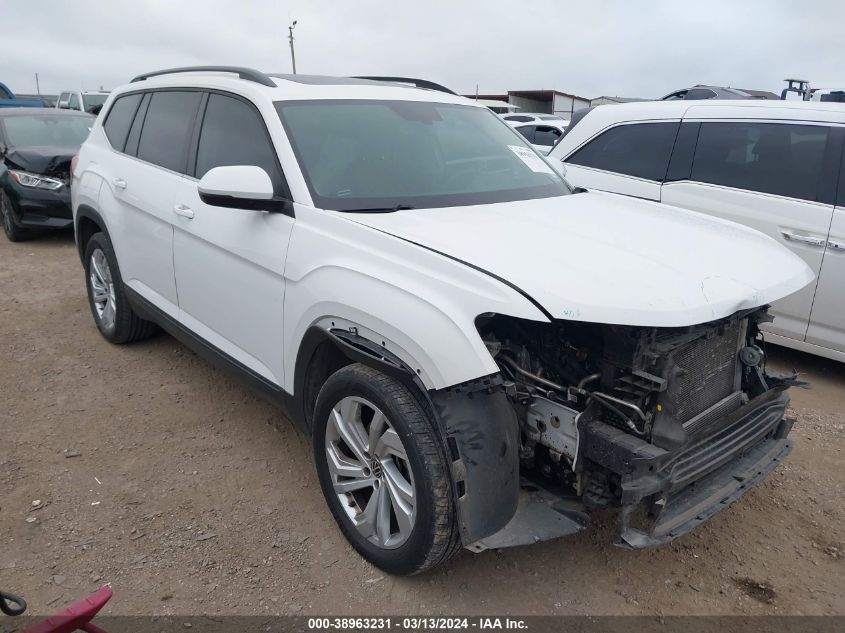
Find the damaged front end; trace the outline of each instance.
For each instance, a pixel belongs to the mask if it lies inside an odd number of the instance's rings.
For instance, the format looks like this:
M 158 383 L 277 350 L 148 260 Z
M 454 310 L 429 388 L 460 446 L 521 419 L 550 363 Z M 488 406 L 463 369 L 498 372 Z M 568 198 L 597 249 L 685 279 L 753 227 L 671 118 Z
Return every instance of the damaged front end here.
M 789 401 L 786 391 L 796 378 L 767 375 L 759 325 L 770 320 L 766 308 L 755 308 L 712 322 L 688 327 L 654 328 L 561 321 L 542 323 L 497 315 L 482 315 L 477 321 L 478 330 L 502 373 L 478 388 L 512 411 L 496 414 L 516 425 L 502 447 L 477 442 L 469 443 L 459 424 L 445 424 L 455 461 L 471 453 L 474 466 L 486 450 L 501 453 L 489 462 L 486 474 L 500 478 L 499 499 L 478 502 L 482 512 L 509 507 L 500 497 L 510 497 L 511 520 L 493 535 L 464 518 L 464 542 L 473 549 L 523 544 L 576 532 L 587 524 L 586 509 L 620 507 L 621 525 L 617 546 L 639 548 L 664 543 L 687 532 L 747 492 L 789 453 L 791 422 L 783 417 Z M 473 468 L 463 464 L 458 501 L 473 489 Z M 509 450 L 518 462 L 518 475 L 500 467 Z M 442 397 L 434 401 L 442 416 L 449 410 Z M 508 425 L 504 419 L 495 420 L 500 428 Z M 470 394 L 448 396 L 472 398 Z

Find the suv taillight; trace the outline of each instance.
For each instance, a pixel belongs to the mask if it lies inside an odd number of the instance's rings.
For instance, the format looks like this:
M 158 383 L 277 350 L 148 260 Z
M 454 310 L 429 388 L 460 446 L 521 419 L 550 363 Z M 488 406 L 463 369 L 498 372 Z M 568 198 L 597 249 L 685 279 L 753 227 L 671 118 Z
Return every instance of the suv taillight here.
M 72 158 L 70 166 L 70 174 L 71 178 L 74 176 L 76 167 L 78 162 L 79 155 L 77 154 Z

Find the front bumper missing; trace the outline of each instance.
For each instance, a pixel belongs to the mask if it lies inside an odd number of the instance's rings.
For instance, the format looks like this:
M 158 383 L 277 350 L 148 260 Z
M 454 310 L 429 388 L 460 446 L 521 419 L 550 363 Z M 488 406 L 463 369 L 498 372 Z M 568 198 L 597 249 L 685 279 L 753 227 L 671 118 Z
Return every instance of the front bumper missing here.
M 792 450 L 793 441 L 785 439 L 767 439 L 751 449 L 739 459 L 731 462 L 700 480 L 671 495 L 648 532 L 631 527 L 629 523 L 635 506 L 625 506 L 622 511 L 620 535 L 615 545 L 627 549 L 638 549 L 663 544 L 673 540 L 690 531 L 742 497 L 775 469 Z
M 585 455 L 620 475 L 621 529 L 616 545 L 630 549 L 648 547 L 668 542 L 688 532 L 740 498 L 776 468 L 792 449 L 792 443 L 787 438 L 792 426 L 791 420 L 783 418 L 790 399 L 785 392 L 770 391 L 700 430 L 684 445 L 675 450 L 668 451 L 637 438 L 619 436 L 614 428 L 599 422 L 587 426 Z

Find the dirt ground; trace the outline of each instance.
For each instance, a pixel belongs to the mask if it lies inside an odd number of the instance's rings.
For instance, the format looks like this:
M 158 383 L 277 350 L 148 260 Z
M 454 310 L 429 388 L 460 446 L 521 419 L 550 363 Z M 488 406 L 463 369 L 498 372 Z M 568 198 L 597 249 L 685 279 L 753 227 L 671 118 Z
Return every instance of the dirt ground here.
M 845 365 L 770 346 L 773 365 L 802 370 L 813 390 L 793 390 L 796 447 L 791 457 L 762 486 L 694 532 L 659 549 L 629 552 L 613 548 L 614 521 L 605 518 L 577 537 L 517 549 L 461 554 L 446 566 L 417 578 L 392 578 L 365 563 L 344 541 L 324 504 L 314 473 L 309 443 L 274 409 L 166 335 L 128 347 L 110 346 L 97 333 L 87 306 L 81 268 L 70 233 L 20 244 L 0 243 L 0 588 L 26 596 L 32 614 L 47 614 L 109 582 L 116 594 L 103 613 L 116 614 L 577 614 L 845 614 Z

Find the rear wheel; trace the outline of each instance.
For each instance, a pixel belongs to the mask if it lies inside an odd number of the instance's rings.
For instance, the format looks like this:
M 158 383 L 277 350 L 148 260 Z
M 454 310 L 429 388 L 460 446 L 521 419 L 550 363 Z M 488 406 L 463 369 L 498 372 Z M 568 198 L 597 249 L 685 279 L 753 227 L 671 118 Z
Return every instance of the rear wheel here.
M 12 203 L 5 191 L 0 190 L 0 216 L 2 216 L 3 230 L 8 240 L 12 242 L 18 242 L 27 240 L 33 238 L 33 231 L 17 226 L 14 221 Z
M 115 344 L 129 343 L 147 338 L 157 331 L 155 324 L 142 319 L 132 310 L 125 293 L 121 276 L 110 240 L 104 233 L 96 233 L 90 239 L 85 247 L 84 266 L 90 308 L 96 324 L 104 338 Z
M 447 465 L 433 422 L 424 407 L 404 385 L 382 373 L 359 363 L 341 368 L 327 380 L 318 395 L 314 418 L 314 450 L 319 479 L 330 509 L 343 533 L 357 551 L 372 564 L 389 573 L 405 575 L 419 573 L 450 558 L 459 548 L 460 544 Z

